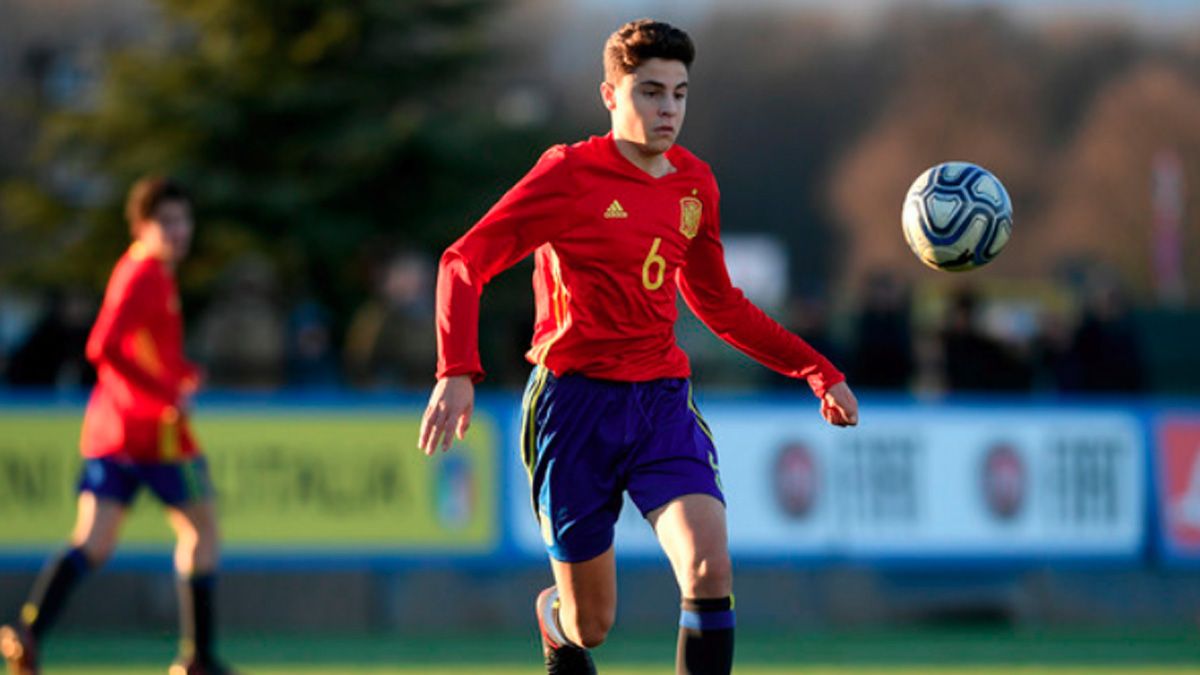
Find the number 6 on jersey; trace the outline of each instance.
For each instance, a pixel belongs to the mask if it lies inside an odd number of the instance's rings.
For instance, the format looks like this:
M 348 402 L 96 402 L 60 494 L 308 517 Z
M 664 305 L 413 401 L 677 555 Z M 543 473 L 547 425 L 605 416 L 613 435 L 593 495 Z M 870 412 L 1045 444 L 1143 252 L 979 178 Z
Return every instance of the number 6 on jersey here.
M 657 253 L 662 240 L 661 237 L 656 237 L 653 242 L 642 268 L 642 281 L 644 288 L 650 291 L 656 290 L 662 286 L 665 276 L 666 264 L 666 260 Z

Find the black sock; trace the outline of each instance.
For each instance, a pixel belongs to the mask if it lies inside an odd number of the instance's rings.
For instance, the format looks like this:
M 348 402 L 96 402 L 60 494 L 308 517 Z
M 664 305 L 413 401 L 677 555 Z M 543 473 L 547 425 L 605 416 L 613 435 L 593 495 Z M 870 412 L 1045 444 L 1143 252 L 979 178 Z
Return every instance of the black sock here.
M 40 573 L 21 612 L 21 622 L 35 638 L 39 639 L 53 624 L 60 614 L 71 592 L 91 569 L 91 564 L 81 549 L 72 547 L 49 561 Z
M 177 586 L 180 615 L 180 658 L 186 661 L 195 661 L 204 664 L 212 663 L 215 659 L 213 646 L 214 640 L 215 610 L 215 574 L 208 573 L 180 576 L 177 580 Z
M 676 670 L 677 675 L 728 675 L 732 669 L 734 646 L 734 632 L 735 618 L 733 608 L 733 600 L 731 596 L 717 599 L 686 599 L 682 601 Z

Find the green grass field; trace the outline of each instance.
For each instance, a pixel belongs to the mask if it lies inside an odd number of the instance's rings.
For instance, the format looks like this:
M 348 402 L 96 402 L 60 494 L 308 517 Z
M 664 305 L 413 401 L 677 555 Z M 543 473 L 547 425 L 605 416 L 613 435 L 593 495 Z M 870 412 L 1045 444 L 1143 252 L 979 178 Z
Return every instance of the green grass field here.
M 782 635 L 739 635 L 736 673 L 747 675 L 798 673 L 817 675 L 867 675 L 873 673 L 999 674 L 1004 673 L 1051 673 L 1055 675 L 1200 673 L 1200 640 L 1194 633 L 1017 633 L 992 630 L 905 631 Z M 353 637 L 236 637 L 224 641 L 223 652 L 247 675 L 338 675 L 395 675 L 538 674 L 537 645 L 532 634 L 458 638 L 401 636 Z M 139 675 L 164 672 L 174 650 L 170 638 L 61 636 L 46 646 L 46 673 L 80 675 Z M 673 635 L 665 634 L 651 637 L 617 633 L 595 655 L 599 671 L 607 674 L 646 675 L 673 672 Z

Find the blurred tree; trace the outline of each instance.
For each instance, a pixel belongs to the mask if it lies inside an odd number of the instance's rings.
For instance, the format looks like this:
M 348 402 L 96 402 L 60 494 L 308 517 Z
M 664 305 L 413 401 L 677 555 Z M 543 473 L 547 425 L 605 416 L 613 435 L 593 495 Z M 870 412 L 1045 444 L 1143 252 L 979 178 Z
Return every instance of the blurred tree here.
M 1155 244 L 1152 172 L 1156 155 L 1170 151 L 1181 159 L 1184 235 L 1178 243 L 1185 280 L 1189 281 L 1185 294 L 1195 305 L 1200 287 L 1200 242 L 1195 235 L 1200 219 L 1200 123 L 1200 79 L 1171 64 L 1149 62 L 1110 82 L 1100 93 L 1055 169 L 1060 178 L 1042 216 L 1045 236 L 1042 243 L 1046 252 L 1039 252 L 1047 268 L 1055 261 L 1047 252 L 1072 251 L 1076 257 L 1099 261 L 1121 272 L 1122 277 L 1142 300 L 1152 297 L 1157 273 L 1153 256 Z
M 923 270 L 904 244 L 899 225 L 901 201 L 909 185 L 926 168 L 946 160 L 969 160 L 988 168 L 1002 179 L 1015 204 L 1024 205 L 1028 193 L 1038 185 L 1039 166 L 1047 136 L 1046 119 L 1039 108 L 1037 64 L 1043 56 L 1041 45 L 993 9 L 935 13 L 927 10 L 896 13 L 888 41 L 899 83 L 883 105 L 875 123 L 849 148 L 836 169 L 829 196 L 847 228 L 854 254 L 841 270 L 847 287 L 859 287 L 874 272 L 885 268 L 910 279 Z M 1022 255 L 1004 255 L 993 264 L 993 270 L 1022 261 Z M 1028 238 L 1014 237 L 1010 245 L 1013 250 L 1029 244 Z
M 344 318 L 367 282 L 362 259 L 392 245 L 444 245 L 478 209 L 490 175 L 520 146 L 504 135 L 487 106 L 473 105 L 463 79 L 482 69 L 493 51 L 480 22 L 499 0 L 158 0 L 162 30 L 151 26 L 139 45 L 111 54 L 91 105 L 83 109 L 61 109 L 43 119 L 32 170 L 3 184 L 0 198 L 8 238 L 21 237 L 27 254 L 8 273 L 34 281 L 102 281 L 128 240 L 120 206 L 126 186 L 137 176 L 152 171 L 174 174 L 194 189 L 199 220 L 195 260 L 184 269 L 184 292 L 208 285 L 231 257 L 255 248 L 272 256 L 287 278 L 301 280 Z

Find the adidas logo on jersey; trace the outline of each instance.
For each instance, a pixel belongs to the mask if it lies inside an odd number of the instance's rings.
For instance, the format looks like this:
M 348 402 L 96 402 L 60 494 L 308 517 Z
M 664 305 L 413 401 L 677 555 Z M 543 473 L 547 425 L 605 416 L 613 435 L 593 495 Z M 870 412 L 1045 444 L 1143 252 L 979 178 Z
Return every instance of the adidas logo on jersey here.
M 614 199 L 610 205 L 609 205 L 604 214 L 604 218 L 608 219 L 621 218 L 628 218 L 628 213 L 623 208 L 618 201 Z

